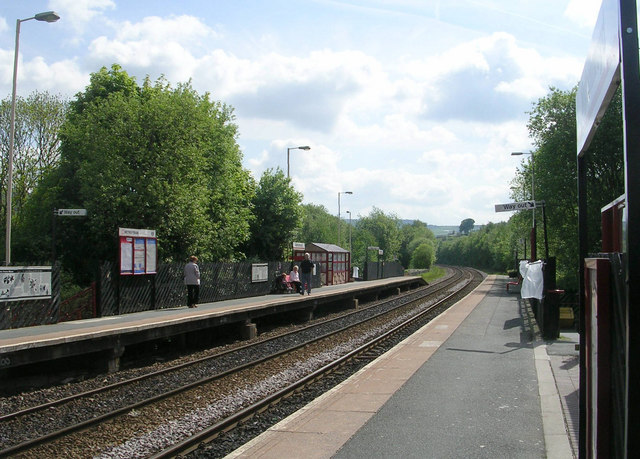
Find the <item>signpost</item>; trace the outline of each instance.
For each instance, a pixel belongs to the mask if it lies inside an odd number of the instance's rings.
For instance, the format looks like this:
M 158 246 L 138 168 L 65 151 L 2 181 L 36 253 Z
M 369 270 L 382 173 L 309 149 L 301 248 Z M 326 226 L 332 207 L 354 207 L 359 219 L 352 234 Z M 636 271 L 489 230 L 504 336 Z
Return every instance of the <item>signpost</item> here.
M 53 211 L 52 234 L 52 264 L 55 264 L 56 258 L 56 217 L 60 216 L 65 217 L 87 217 L 87 209 L 55 209 L 54 207 Z
M 55 210 L 54 208 L 54 214 L 58 216 L 87 216 L 87 210 L 85 209 L 59 209 Z
M 543 203 L 538 201 L 525 201 L 521 202 L 518 202 L 502 204 L 495 204 L 495 212 L 515 211 L 526 210 L 532 210 L 543 205 Z
M 548 251 L 547 229 L 546 224 L 545 201 L 525 201 L 521 202 L 518 202 L 502 204 L 495 204 L 495 212 L 517 211 L 526 210 L 533 210 L 541 207 L 543 212 L 544 237 L 545 241 L 545 255 L 547 259 L 549 258 Z M 532 235 L 531 249 L 532 251 L 532 260 L 535 255 L 534 239 Z

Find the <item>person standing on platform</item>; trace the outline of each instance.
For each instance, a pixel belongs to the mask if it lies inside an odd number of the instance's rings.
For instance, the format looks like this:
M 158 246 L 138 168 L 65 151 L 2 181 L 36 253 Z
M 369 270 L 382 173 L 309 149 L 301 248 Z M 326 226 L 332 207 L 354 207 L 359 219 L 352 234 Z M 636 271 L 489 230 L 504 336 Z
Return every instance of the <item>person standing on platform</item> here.
M 197 263 L 199 259 L 195 256 L 190 256 L 189 261 L 184 268 L 184 281 L 187 287 L 187 304 L 189 308 L 196 308 L 199 300 L 200 278 L 200 271 Z
M 301 280 L 300 281 L 299 269 L 297 265 L 294 265 L 292 270 L 289 275 L 290 279 L 290 283 L 294 285 L 295 288 L 297 293 L 303 294 Z
M 309 296 L 311 292 L 311 287 L 312 275 L 314 267 L 314 263 L 311 261 L 309 253 L 304 253 L 304 259 L 300 265 L 301 274 L 302 290 L 299 294 L 304 295 L 305 288 Z

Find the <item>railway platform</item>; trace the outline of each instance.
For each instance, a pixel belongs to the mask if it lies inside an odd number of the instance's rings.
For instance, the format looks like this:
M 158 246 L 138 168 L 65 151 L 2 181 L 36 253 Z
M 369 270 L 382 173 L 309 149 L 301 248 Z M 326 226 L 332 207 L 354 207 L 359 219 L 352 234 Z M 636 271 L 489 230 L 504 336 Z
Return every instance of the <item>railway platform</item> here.
M 386 296 L 413 289 L 426 283 L 420 276 L 406 276 L 326 286 L 312 290 L 312 295 L 276 294 L 199 304 L 197 308 L 179 307 L 38 326 L 4 330 L 0 330 L 0 384 L 11 378 L 6 373 L 16 368 L 36 365 L 41 362 L 59 361 L 72 358 L 84 358 L 111 371 L 117 371 L 122 356 L 127 348 L 157 340 L 173 339 L 177 342 L 190 334 L 212 334 L 217 327 L 232 326 L 237 334 L 246 338 L 255 337 L 257 323 L 266 318 L 280 314 L 293 314 L 301 321 L 311 319 L 317 308 L 337 303 L 355 308 L 361 300 Z
M 488 276 L 478 288 L 443 314 L 344 382 L 231 454 L 227 458 L 275 458 L 292 457 L 345 459 L 382 457 L 427 458 L 488 458 L 503 457 L 564 459 L 575 457 L 577 449 L 579 368 L 576 333 L 562 333 L 559 340 L 544 342 L 536 331 L 531 313 L 518 294 L 506 292 L 507 276 Z

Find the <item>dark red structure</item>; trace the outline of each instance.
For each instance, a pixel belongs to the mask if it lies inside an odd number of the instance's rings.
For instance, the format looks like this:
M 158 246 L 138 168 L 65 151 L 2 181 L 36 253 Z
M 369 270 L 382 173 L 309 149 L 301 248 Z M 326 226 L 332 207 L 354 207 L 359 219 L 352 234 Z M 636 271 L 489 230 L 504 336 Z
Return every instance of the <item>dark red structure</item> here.
M 579 458 L 596 457 L 634 457 L 640 450 L 640 392 L 636 389 L 640 376 L 640 249 L 640 128 L 640 62 L 636 0 L 603 0 L 591 46 L 582 75 L 576 99 L 577 126 L 578 212 L 580 267 L 580 419 Z M 591 140 L 619 85 L 622 91 L 625 193 L 601 210 L 602 253 L 589 254 L 587 207 L 587 162 Z
M 344 284 L 350 280 L 351 262 L 351 256 L 350 252 L 334 244 L 314 243 L 310 243 L 305 245 L 305 249 L 293 249 L 293 261 L 301 261 L 304 257 L 305 252 L 309 253 L 312 261 L 316 264 L 316 269 L 320 269 L 321 285 L 327 285 Z

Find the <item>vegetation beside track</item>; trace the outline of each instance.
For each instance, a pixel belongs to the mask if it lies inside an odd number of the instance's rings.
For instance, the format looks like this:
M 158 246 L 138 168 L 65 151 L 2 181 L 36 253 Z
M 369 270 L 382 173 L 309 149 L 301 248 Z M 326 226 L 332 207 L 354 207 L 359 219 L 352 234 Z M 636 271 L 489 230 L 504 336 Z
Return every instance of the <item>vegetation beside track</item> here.
M 439 266 L 432 266 L 428 272 L 421 274 L 421 277 L 427 282 L 431 282 L 435 280 L 445 276 L 446 274 L 446 269 Z

